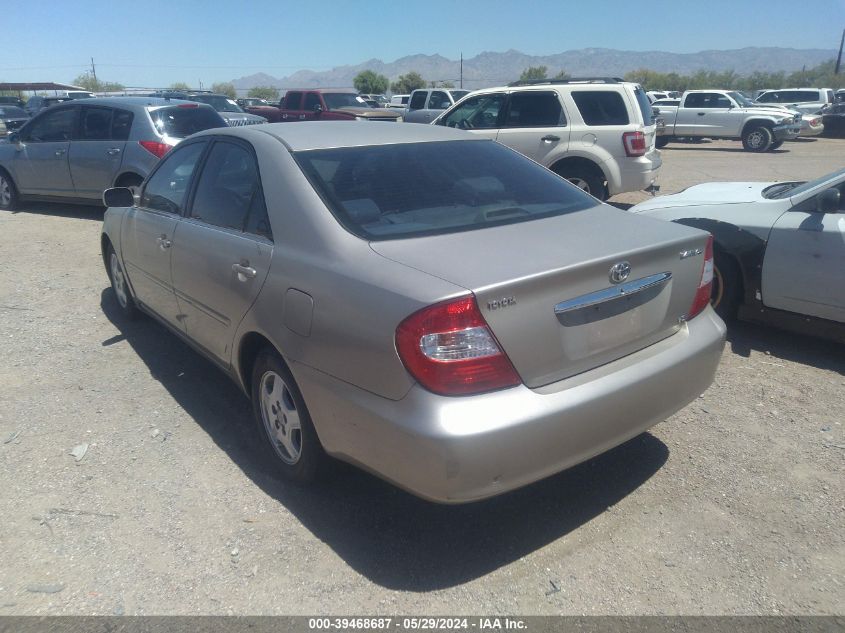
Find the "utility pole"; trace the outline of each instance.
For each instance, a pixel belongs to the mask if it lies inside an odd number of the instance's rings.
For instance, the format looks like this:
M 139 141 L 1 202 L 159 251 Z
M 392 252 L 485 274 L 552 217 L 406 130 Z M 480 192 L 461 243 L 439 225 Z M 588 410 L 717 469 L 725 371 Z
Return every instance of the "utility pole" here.
M 94 81 L 95 87 L 98 83 L 96 73 L 96 71 L 93 57 L 91 57 L 91 63 L 92 73 Z
M 462 51 L 460 54 L 460 88 L 463 89 L 463 60 Z M 841 47 L 840 49 L 840 58 L 841 56 Z
M 845 45 L 845 30 L 844 28 L 840 44 L 837 60 L 835 67 L 834 74 L 839 74 L 842 60 L 843 49 L 843 45 Z

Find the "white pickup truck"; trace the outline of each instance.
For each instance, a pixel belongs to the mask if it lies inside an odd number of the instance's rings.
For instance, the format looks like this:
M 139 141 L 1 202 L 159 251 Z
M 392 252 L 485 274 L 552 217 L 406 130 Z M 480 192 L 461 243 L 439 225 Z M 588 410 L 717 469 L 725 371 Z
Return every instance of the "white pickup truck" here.
M 677 137 L 741 139 L 745 150 L 753 152 L 763 152 L 779 148 L 784 141 L 796 138 L 801 128 L 801 115 L 787 110 L 758 106 L 736 91 L 710 90 L 693 90 L 683 93 L 678 107 L 658 105 L 656 115 L 664 124 L 655 143 L 659 149 Z

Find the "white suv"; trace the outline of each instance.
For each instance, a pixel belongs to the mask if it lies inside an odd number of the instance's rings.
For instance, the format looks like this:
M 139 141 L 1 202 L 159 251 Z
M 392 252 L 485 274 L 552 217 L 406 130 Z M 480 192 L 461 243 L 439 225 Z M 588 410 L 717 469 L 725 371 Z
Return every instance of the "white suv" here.
M 781 89 L 765 91 L 757 97 L 756 102 L 762 104 L 773 104 L 782 105 L 807 114 L 815 114 L 834 102 L 834 93 L 832 89 L 826 88 L 801 88 L 797 89 Z
M 577 79 L 516 82 L 504 87 L 479 90 L 467 95 L 435 120 L 434 124 L 460 128 L 493 139 L 516 150 L 564 177 L 601 200 L 623 192 L 657 189 L 655 183 L 662 160 L 655 146 L 656 126 L 651 106 L 642 86 L 614 78 L 581 78 Z

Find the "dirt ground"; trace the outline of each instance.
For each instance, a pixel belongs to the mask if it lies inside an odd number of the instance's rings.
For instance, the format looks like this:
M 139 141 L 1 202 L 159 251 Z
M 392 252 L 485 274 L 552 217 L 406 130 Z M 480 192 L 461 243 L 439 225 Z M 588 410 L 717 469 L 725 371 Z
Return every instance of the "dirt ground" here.
M 0 212 L 0 517 L 0 614 L 842 614 L 845 601 L 845 347 L 757 326 L 732 325 L 715 384 L 695 402 L 648 433 L 600 457 L 526 489 L 470 506 L 446 507 L 423 502 L 349 466 L 340 469 L 334 481 L 307 490 L 293 487 L 262 473 L 245 400 L 223 374 L 149 319 L 125 323 L 120 317 L 98 253 L 102 209 L 33 203 L 14 213 Z M 788 143 L 778 153 L 745 154 L 735 142 L 672 144 L 663 152 L 662 194 L 704 181 L 806 179 L 843 167 L 845 140 L 823 139 Z M 647 194 L 627 194 L 614 202 L 632 204 Z

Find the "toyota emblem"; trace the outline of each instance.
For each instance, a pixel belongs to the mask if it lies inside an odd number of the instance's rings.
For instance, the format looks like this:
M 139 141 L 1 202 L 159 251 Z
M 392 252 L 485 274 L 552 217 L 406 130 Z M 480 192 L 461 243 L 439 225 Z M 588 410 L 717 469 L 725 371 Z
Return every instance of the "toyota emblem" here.
M 627 261 L 623 261 L 615 264 L 610 268 L 609 278 L 612 283 L 616 284 L 624 282 L 628 277 L 631 271 L 631 264 Z

